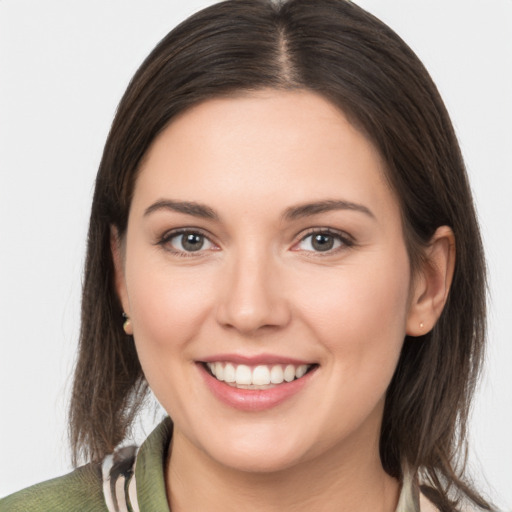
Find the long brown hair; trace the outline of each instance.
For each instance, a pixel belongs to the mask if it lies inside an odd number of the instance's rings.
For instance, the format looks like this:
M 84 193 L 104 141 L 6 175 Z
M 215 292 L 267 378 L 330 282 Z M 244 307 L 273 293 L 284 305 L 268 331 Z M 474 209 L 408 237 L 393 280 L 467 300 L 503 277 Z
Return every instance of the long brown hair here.
M 229 0 L 200 11 L 170 32 L 157 46 L 137 71 L 120 103 L 105 148 L 98 173 L 91 214 L 83 291 L 81 336 L 70 413 L 70 430 L 75 462 L 82 456 L 90 460 L 99 460 L 125 438 L 148 388 L 132 340 L 122 331 L 122 310 L 115 291 L 110 243 L 111 225 L 124 234 L 139 164 L 154 139 L 176 115 L 201 101 L 242 90 L 275 89 L 306 89 L 322 95 L 335 104 L 374 142 L 386 164 L 388 179 L 400 202 L 405 236 L 413 270 L 437 227 L 449 224 L 455 233 L 457 259 L 453 281 L 444 311 L 433 330 L 419 339 L 406 337 L 398 366 L 387 393 L 380 443 L 382 465 L 390 475 L 402 479 L 404 465 L 423 478 L 437 494 L 437 501 L 442 510 L 453 510 L 453 489 L 484 507 L 488 506 L 463 480 L 466 428 L 471 399 L 482 361 L 485 336 L 485 268 L 481 240 L 462 156 L 446 109 L 433 82 L 415 54 L 390 28 L 348 0 L 293 0 L 278 2 L 267 0 Z

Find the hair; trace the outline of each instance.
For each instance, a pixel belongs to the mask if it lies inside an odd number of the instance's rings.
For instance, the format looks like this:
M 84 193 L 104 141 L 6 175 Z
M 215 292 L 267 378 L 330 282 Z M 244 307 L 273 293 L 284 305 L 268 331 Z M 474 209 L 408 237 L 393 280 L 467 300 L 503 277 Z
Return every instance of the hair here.
M 75 464 L 79 459 L 100 460 L 125 438 L 148 390 L 132 339 L 122 331 L 122 309 L 116 292 L 110 242 L 112 226 L 122 235 L 126 232 L 129 210 L 140 163 L 155 137 L 180 113 L 206 99 L 265 89 L 314 91 L 333 103 L 374 143 L 385 163 L 387 177 L 398 199 L 402 215 L 404 236 L 414 272 L 437 227 L 447 225 L 454 231 L 457 257 L 452 284 L 443 312 L 433 330 L 418 339 L 406 336 L 396 371 L 387 391 L 380 440 L 381 461 L 386 472 L 403 481 L 405 470 L 429 485 L 424 492 L 443 510 L 456 510 L 457 496 L 464 496 L 487 510 L 489 506 L 467 482 L 464 475 L 467 425 L 470 403 L 483 358 L 485 335 L 486 279 L 482 244 L 464 163 L 448 113 L 429 74 L 411 49 L 386 25 L 348 0 L 293 0 L 277 2 L 270 0 L 228 0 L 204 9 L 177 26 L 154 49 L 135 74 L 120 103 L 107 140 L 97 176 L 90 221 L 83 290 L 81 334 L 70 411 L 70 434 Z

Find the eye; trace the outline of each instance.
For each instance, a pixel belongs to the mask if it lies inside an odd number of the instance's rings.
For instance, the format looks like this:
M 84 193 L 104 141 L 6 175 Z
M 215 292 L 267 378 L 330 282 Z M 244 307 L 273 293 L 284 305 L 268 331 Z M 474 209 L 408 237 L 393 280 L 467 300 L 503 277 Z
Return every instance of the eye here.
M 172 232 L 165 236 L 161 242 L 161 244 L 169 247 L 172 252 L 179 253 L 191 253 L 214 249 L 215 245 L 204 235 L 201 233 L 193 231 Z
M 299 243 L 295 245 L 296 250 L 315 252 L 331 252 L 344 246 L 348 247 L 354 244 L 352 242 L 349 238 L 337 233 L 331 233 L 333 232 L 322 230 L 324 231 L 317 231 L 309 234 L 301 239 Z

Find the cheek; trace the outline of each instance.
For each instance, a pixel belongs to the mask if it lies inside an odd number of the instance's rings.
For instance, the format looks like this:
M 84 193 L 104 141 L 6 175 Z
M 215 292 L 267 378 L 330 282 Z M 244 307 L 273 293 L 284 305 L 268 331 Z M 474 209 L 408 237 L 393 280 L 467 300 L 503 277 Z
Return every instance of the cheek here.
M 157 258 L 142 254 L 135 253 L 131 261 L 127 261 L 127 274 L 129 278 L 127 284 L 136 345 L 143 368 L 146 361 L 152 360 L 151 365 L 162 364 L 166 361 L 158 357 L 175 352 L 186 359 L 187 355 L 183 350 L 190 340 L 194 339 L 204 323 L 209 311 L 209 304 L 211 304 L 211 288 L 207 283 L 211 280 L 205 273 L 193 267 L 177 270 L 162 261 L 161 256 Z
M 202 273 L 189 268 L 186 272 L 169 269 L 169 265 L 153 264 L 142 258 L 133 258 L 128 288 L 134 332 L 134 338 L 139 360 L 148 384 L 161 404 L 173 417 L 189 410 L 187 399 L 190 395 L 190 389 L 184 394 L 179 392 L 187 382 L 188 372 L 194 363 L 193 351 L 194 343 L 205 323 L 208 316 L 211 299 L 207 283 L 210 279 Z
M 303 305 L 301 317 L 311 335 L 325 348 L 324 359 L 320 361 L 326 373 L 327 386 L 321 403 L 317 404 L 317 414 L 329 419 L 323 427 L 335 437 L 357 430 L 372 415 L 376 425 L 380 424 L 384 397 L 397 365 L 405 335 L 409 284 L 407 257 L 401 266 L 383 261 L 375 265 L 354 266 L 336 270 L 328 281 L 319 281 L 312 274 L 305 284 L 309 290 L 302 292 L 301 301 Z
M 302 313 L 303 320 L 313 330 L 332 356 L 336 365 L 344 367 L 341 375 L 352 375 L 358 371 L 364 374 L 373 372 L 377 378 L 380 374 L 384 380 L 390 378 L 395 368 L 405 335 L 410 281 L 408 259 L 406 253 L 401 254 L 399 253 L 388 258 L 383 257 L 333 270 L 328 279 L 317 279 L 312 273 L 308 278 L 301 293 Z

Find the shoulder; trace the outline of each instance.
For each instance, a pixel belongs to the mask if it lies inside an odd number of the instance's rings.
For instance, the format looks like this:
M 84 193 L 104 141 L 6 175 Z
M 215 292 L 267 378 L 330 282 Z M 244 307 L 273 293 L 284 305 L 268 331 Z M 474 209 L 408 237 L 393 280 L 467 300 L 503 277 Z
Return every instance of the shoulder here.
M 101 465 L 95 464 L 89 464 L 79 468 L 68 474 L 27 488 L 0 500 L 0 512 L 106 512 L 107 510 L 103 496 L 101 469 Z
M 172 434 L 172 421 L 167 417 L 155 429 L 145 441 L 139 450 L 134 446 L 121 447 L 112 454 L 106 456 L 100 464 L 89 463 L 66 475 L 27 488 L 0 500 L 0 512 L 107 512 L 115 510 L 169 510 L 165 489 L 164 470 L 164 462 Z

